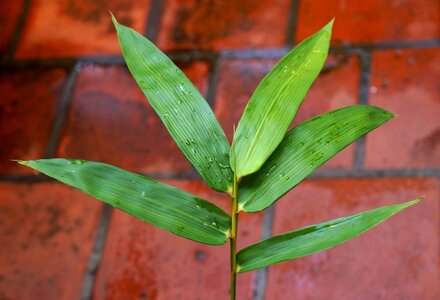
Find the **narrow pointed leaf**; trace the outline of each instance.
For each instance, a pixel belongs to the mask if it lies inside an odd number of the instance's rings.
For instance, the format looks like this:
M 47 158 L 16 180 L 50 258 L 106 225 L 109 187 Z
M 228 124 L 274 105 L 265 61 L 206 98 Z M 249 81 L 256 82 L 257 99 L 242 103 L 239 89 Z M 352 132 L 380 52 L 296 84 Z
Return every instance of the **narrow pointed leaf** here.
M 333 20 L 317 33 L 305 40 L 280 60 L 259 85 L 252 96 L 242 116 L 234 136 L 233 148 L 236 154 L 236 174 L 240 177 L 253 173 L 259 169 L 281 141 L 312 84 L 316 79 L 324 64 L 328 51 Z
M 107 164 L 82 160 L 60 159 L 48 159 L 46 160 L 22 161 L 18 163 L 28 166 L 79 190 L 104 202 L 122 210 L 135 217 L 178 235 L 205 244 L 220 245 L 227 241 L 230 225 L 230 217 L 221 209 L 209 202 L 171 186 L 160 183 L 141 175 L 124 170 Z
M 215 190 L 224 192 L 229 190 L 232 185 L 232 171 L 229 166 L 229 144 L 224 133 L 207 102 L 186 76 L 169 58 L 147 39 L 135 31 L 118 23 L 113 16 L 113 21 L 117 31 L 124 58 L 131 73 L 154 109 L 183 153 L 208 184 Z
M 259 171 L 244 178 L 239 187 L 239 209 L 248 212 L 255 212 L 265 209 L 306 178 L 319 167 L 339 152 L 362 136 L 394 117 L 390 112 L 377 107 L 362 105 L 355 105 L 340 109 L 318 116 L 298 125 L 288 132 L 279 146 Z
M 305 256 L 333 247 L 353 238 L 375 226 L 402 210 L 420 201 L 421 197 L 412 201 L 398 205 L 387 206 L 353 215 L 306 227 L 290 232 L 275 236 L 258 243 L 252 245 L 240 251 L 237 255 L 238 272 L 242 273 L 262 268 L 277 263 Z

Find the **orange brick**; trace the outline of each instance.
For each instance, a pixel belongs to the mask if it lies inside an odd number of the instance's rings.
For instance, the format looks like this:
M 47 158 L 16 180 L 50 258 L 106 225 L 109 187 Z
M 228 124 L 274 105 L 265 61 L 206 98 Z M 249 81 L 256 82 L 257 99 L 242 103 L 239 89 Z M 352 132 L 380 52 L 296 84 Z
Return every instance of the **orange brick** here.
M 209 246 L 184 239 L 133 218 L 124 213 L 117 211 L 113 216 L 105 249 L 103 261 L 99 270 L 94 295 L 96 299 L 229 299 L 229 245 L 217 246 Z M 239 248 L 258 241 L 262 230 L 262 219 L 261 214 L 240 215 L 239 232 Z M 171 181 L 170 184 L 188 191 L 215 203 L 227 211 L 230 211 L 229 204 L 230 200 L 223 194 L 212 192 L 204 185 L 197 181 Z M 238 276 L 238 299 L 252 299 L 252 283 L 254 279 L 253 273 Z
M 19 16 L 20 18 L 20 13 L 23 8 L 23 1 L 18 0 L 16 1 L 4 1 L 0 2 L 0 58 L 2 58 L 6 53 L 11 40 L 14 33 L 18 24 Z
M 0 299 L 79 299 L 83 279 L 94 242 L 102 205 L 80 192 L 58 184 L 50 183 L 26 184 L 14 184 L 0 183 L 0 255 L 1 259 L 0 268 Z
M 298 42 L 312 34 L 333 18 L 336 18 L 332 36 L 333 44 L 358 43 L 370 43 L 388 41 L 414 41 L 439 38 L 440 32 L 440 3 L 435 0 L 410 0 L 406 1 L 384 0 L 356 1 L 338 0 L 334 1 L 318 0 L 301 0 L 299 8 L 298 25 L 296 37 Z
M 0 73 L 0 89 L 2 96 L 0 103 L 0 137 L 1 141 L 0 154 L 0 174 L 5 175 L 30 174 L 34 172 L 30 169 L 10 161 L 12 159 L 20 159 L 24 160 L 41 158 L 44 154 L 50 134 L 51 127 L 55 117 L 56 106 L 60 96 L 66 74 L 65 70 L 60 69 L 5 70 Z
M 163 4 L 164 10 L 158 42 L 160 47 L 167 50 L 176 49 L 201 49 L 205 50 L 220 49 L 265 48 L 283 47 L 285 41 L 290 4 L 288 0 L 278 0 L 270 1 L 266 0 L 226 1 L 194 0 L 168 0 Z
M 266 295 L 268 300 L 282 299 L 286 296 L 297 299 L 438 299 L 440 292 L 438 281 L 440 275 L 438 267 L 440 261 L 439 252 L 439 216 L 440 184 L 438 180 L 426 178 L 422 179 L 339 179 L 306 181 L 276 204 L 274 231 L 277 234 L 382 206 L 405 202 L 423 194 L 427 196 L 422 202 L 400 213 L 369 231 L 337 247 L 305 257 L 270 266 L 268 286 Z
M 110 163 L 130 170 L 147 173 L 166 172 L 183 172 L 192 170 L 191 166 L 181 152 L 149 104 L 127 69 L 119 67 L 102 67 L 90 65 L 82 70 L 76 84 L 70 113 L 68 117 L 67 127 L 61 141 L 57 155 L 61 157 L 71 157 Z M 206 91 L 208 78 L 208 65 L 203 62 L 194 62 L 181 67 L 202 92 Z
M 139 1 L 129 0 L 90 1 L 86 0 L 75 1 L 38 0 L 32 2 L 32 7 L 28 18 L 23 36 L 16 54 L 16 58 L 72 57 L 86 55 L 111 54 L 121 54 L 115 30 L 111 22 L 110 11 L 115 15 L 122 24 L 129 26 L 140 32 L 144 30 L 151 0 L 143 0 Z
M 217 88 L 217 96 L 215 108 L 215 112 L 230 141 L 232 140 L 233 125 L 238 123 L 243 111 L 251 96 L 261 80 L 271 69 L 277 60 L 275 59 L 225 59 L 221 61 L 219 81 Z M 295 124 L 302 122 L 314 116 L 345 106 L 356 104 L 357 100 L 359 80 L 359 65 L 358 58 L 354 56 L 331 56 L 328 61 L 326 69 L 328 71 L 323 72 L 312 87 L 307 97 L 294 120 Z M 353 147 L 350 146 L 327 163 L 324 168 L 350 168 L 353 160 Z
M 440 94 L 438 78 L 440 78 L 440 49 L 415 49 L 413 50 L 381 51 L 373 54 L 371 97 L 370 104 L 387 108 L 399 117 L 386 124 L 379 130 L 368 136 L 366 146 L 366 168 L 403 168 L 440 167 Z

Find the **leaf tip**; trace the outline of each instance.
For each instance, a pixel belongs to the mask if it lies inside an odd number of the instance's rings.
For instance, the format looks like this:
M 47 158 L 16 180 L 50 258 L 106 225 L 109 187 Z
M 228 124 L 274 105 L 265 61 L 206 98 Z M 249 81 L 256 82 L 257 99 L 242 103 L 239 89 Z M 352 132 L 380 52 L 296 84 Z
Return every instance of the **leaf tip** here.
M 403 208 L 406 208 L 415 204 L 416 204 L 422 200 L 427 196 L 423 195 L 415 199 L 406 203 L 402 204 Z
M 115 25 L 118 24 L 119 24 L 116 19 L 114 15 L 110 10 L 109 13 L 111 16 L 112 21 Z
M 332 30 L 335 19 L 335 18 L 334 16 L 328 24 L 327 22 L 327 24 L 324 28 L 325 30 L 331 32 Z
M 16 159 L 12 159 L 10 160 L 18 163 L 22 165 L 28 166 L 30 165 L 30 161 L 25 161 Z

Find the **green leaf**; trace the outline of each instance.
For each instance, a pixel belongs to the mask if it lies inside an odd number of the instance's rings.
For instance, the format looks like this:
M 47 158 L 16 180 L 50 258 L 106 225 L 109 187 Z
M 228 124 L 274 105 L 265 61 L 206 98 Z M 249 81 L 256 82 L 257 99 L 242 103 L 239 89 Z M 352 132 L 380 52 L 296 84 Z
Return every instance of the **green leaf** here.
M 318 116 L 298 125 L 288 132 L 279 146 L 259 171 L 246 177 L 241 181 L 238 192 L 239 204 L 239 209 L 248 212 L 254 212 L 262 210 L 268 207 L 312 173 L 319 167 L 343 149 L 362 136 L 394 117 L 390 112 L 377 107 L 362 105 L 355 105 L 340 109 Z
M 306 227 L 290 232 L 275 236 L 258 243 L 252 245 L 240 251 L 237 255 L 238 272 L 242 273 L 262 268 L 277 263 L 312 254 L 332 247 L 340 244 L 364 232 L 377 225 L 398 212 L 420 201 L 422 197 L 409 202 L 398 205 L 387 206 L 346 217 Z
M 131 73 L 154 109 L 183 153 L 208 184 L 215 190 L 224 192 L 232 190 L 232 171 L 229 165 L 229 154 L 230 148 L 224 132 L 215 117 L 208 103 L 185 75 L 169 58 L 147 39 L 135 31 L 118 23 L 113 16 L 113 21 L 117 31 L 124 58 Z
M 327 57 L 333 20 L 317 33 L 305 40 L 282 58 L 272 70 L 262 81 L 254 92 L 241 118 L 234 136 L 232 149 L 236 154 L 236 173 L 238 178 L 253 173 L 259 169 L 279 144 L 283 138 L 305 96 L 321 70 Z
M 230 217 L 221 209 L 209 202 L 171 186 L 160 183 L 141 175 L 124 170 L 107 164 L 82 160 L 62 159 L 46 159 L 48 160 L 20 161 L 18 162 L 39 171 L 68 185 L 78 189 L 93 197 L 122 210 L 139 219 L 191 240 L 206 244 L 218 245 L 223 244 L 227 241 L 229 235 Z

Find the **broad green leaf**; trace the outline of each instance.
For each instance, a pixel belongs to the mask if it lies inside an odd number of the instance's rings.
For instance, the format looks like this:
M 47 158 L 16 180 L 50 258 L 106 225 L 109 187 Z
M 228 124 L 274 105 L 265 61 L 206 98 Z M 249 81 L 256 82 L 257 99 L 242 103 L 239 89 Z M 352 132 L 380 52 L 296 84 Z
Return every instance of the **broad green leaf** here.
M 375 226 L 402 210 L 420 201 L 421 197 L 414 200 L 403 204 L 383 207 L 346 217 L 337 219 L 322 223 L 309 226 L 290 232 L 275 236 L 250 246 L 240 251 L 237 255 L 238 272 L 242 273 L 262 268 L 277 263 L 305 256 L 333 247 L 353 238 Z
M 230 190 L 232 186 L 232 171 L 229 165 L 229 154 L 230 148 L 224 132 L 214 115 L 208 103 L 185 75 L 169 58 L 147 39 L 135 31 L 118 23 L 113 16 L 113 21 L 117 31 L 124 58 L 131 73 L 154 109 L 183 153 L 208 184 L 215 190 L 225 192 Z
M 221 209 L 209 202 L 171 186 L 160 183 L 141 175 L 124 170 L 107 164 L 82 160 L 62 159 L 45 159 L 47 160 L 18 161 L 22 164 L 28 166 L 79 190 L 106 203 L 118 208 L 139 219 L 191 240 L 206 244 L 218 245 L 223 244 L 227 241 L 229 235 L 230 217 Z
M 248 212 L 254 212 L 262 210 L 268 207 L 307 177 L 323 164 L 339 152 L 362 136 L 394 117 L 390 112 L 377 107 L 362 105 L 355 105 L 340 109 L 318 116 L 298 125 L 288 132 L 279 146 L 259 171 L 246 177 L 241 181 L 238 192 L 239 200 L 239 209 Z
M 236 154 L 236 173 L 239 178 L 257 171 L 280 143 L 309 89 L 321 70 L 327 57 L 333 20 L 317 33 L 305 40 L 282 58 L 262 81 L 254 92 L 241 118 L 234 136 L 232 149 Z

